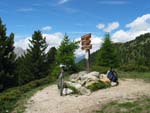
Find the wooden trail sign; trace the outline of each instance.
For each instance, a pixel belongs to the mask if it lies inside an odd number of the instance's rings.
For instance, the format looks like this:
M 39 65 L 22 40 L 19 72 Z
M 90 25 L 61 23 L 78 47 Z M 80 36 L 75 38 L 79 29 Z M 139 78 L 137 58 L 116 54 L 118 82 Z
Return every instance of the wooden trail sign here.
M 85 50 L 86 54 L 85 52 L 85 58 L 87 62 L 86 61 L 87 72 L 90 72 L 90 49 L 92 49 L 92 46 L 90 38 L 91 40 L 91 33 L 84 35 L 81 37 L 81 45 L 82 45 L 81 49 L 84 50 Z

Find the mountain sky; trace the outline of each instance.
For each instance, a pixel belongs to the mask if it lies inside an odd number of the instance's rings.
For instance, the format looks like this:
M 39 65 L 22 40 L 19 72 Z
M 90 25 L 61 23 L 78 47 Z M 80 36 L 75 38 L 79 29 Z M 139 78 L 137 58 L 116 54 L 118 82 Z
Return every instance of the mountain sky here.
M 0 0 L 0 16 L 7 28 L 7 32 L 8 36 L 11 32 L 15 33 L 15 46 L 25 49 L 28 47 L 28 39 L 30 39 L 32 35 L 35 30 L 41 30 L 43 34 L 46 38 L 49 48 L 53 46 L 58 47 L 65 33 L 69 36 L 71 40 L 80 40 L 81 36 L 87 33 L 92 33 L 92 41 L 93 47 L 92 52 L 96 51 L 100 46 L 103 41 L 104 34 L 108 32 L 110 33 L 112 41 L 117 42 L 124 42 L 135 39 L 135 37 L 141 34 L 145 33 L 150 32 L 150 0 L 23 0 Z M 82 56 L 85 52 L 80 49 L 78 49 L 75 54 L 78 56 Z

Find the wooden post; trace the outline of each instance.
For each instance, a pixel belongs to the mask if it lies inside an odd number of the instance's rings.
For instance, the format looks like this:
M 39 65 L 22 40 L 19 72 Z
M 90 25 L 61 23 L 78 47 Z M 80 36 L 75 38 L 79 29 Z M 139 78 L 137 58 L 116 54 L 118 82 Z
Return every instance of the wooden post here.
M 87 73 L 91 72 L 90 71 L 90 50 L 88 48 L 87 52 L 88 56 L 87 63 Z
M 85 50 L 85 54 L 86 64 L 86 70 L 88 74 L 90 71 L 90 49 L 92 49 L 92 46 L 90 38 L 91 38 L 91 33 L 84 35 L 81 37 L 81 42 L 82 48 L 81 46 L 82 50 Z

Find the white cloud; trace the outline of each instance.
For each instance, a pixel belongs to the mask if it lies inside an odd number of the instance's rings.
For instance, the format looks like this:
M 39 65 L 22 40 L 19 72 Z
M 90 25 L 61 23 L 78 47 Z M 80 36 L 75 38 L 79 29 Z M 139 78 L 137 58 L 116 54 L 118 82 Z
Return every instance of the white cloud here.
M 115 42 L 125 42 L 130 40 L 130 38 L 129 33 L 124 31 L 125 30 L 119 30 L 112 35 L 112 40 Z
M 43 34 L 43 37 L 46 37 L 46 41 L 48 45 L 48 47 L 46 51 L 50 50 L 49 49 L 49 48 L 54 47 L 58 48 L 61 43 L 61 42 L 63 38 L 63 34 L 58 32 L 59 33 L 49 34 Z M 91 53 L 92 53 L 99 49 L 102 43 L 103 42 L 102 37 L 92 36 L 91 41 L 92 46 Z M 18 47 L 20 47 L 24 49 L 24 50 L 28 48 L 29 40 L 30 39 L 32 38 L 30 37 L 28 37 L 26 38 L 15 42 L 15 46 Z M 80 48 L 75 51 L 76 58 L 77 57 L 79 57 L 84 55 L 85 53 L 85 49 L 84 51 L 82 50 L 81 49 L 81 45 L 80 43 Z M 76 38 L 73 40 L 78 41 L 82 38 Z
M 139 17 L 132 22 L 126 25 L 126 27 L 131 29 L 133 31 L 137 31 L 146 30 L 150 28 L 150 14 L 145 14 L 147 15 L 144 15 L 140 17 Z
M 110 32 L 118 28 L 119 27 L 119 23 L 117 22 L 111 22 L 113 23 L 109 23 L 108 26 L 103 30 L 106 32 Z
M 59 33 L 49 34 L 43 34 L 43 37 L 46 37 L 46 41 L 48 45 L 48 48 L 53 47 L 53 46 L 58 47 L 60 45 L 63 35 L 64 34 L 57 32 Z M 27 49 L 28 48 L 29 40 L 30 39 L 32 38 L 30 37 L 28 37 L 26 38 L 15 42 L 15 46 L 18 47 L 22 47 L 20 48 Z
M 50 26 L 46 26 L 41 29 L 44 31 L 49 31 L 53 28 Z
M 138 36 L 145 33 L 150 32 L 150 14 L 146 14 L 140 17 L 138 17 L 133 21 L 125 26 L 125 27 L 129 29 L 125 31 L 126 30 L 119 30 L 115 32 L 112 36 L 112 40 L 116 42 L 124 42 L 129 41 L 134 39 Z
M 20 40 L 15 42 L 15 46 L 18 47 L 20 47 L 24 49 L 24 50 L 28 48 L 29 40 L 30 39 L 32 38 L 30 37 L 26 37 L 28 38 L 22 39 Z
M 46 41 L 48 45 L 48 46 L 47 50 L 52 47 L 54 47 L 58 48 L 61 43 L 61 42 L 63 38 L 63 34 L 59 32 L 58 33 L 50 34 L 43 34 L 44 37 L 46 37 Z
M 106 25 L 101 23 L 95 26 L 99 29 L 103 29 L 105 26 Z
M 57 3 L 59 4 L 63 4 L 69 2 L 71 0 L 61 0 Z
M 110 32 L 118 28 L 119 26 L 119 22 L 111 22 L 113 23 L 109 23 L 107 24 L 109 25 L 105 26 L 106 25 L 101 23 L 96 26 L 97 28 L 102 30 L 106 32 Z

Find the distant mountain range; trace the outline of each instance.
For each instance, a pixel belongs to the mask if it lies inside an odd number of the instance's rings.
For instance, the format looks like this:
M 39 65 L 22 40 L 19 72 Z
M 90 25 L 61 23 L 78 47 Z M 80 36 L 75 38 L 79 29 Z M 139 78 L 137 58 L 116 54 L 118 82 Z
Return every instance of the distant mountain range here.
M 21 56 L 25 53 L 25 50 L 20 47 L 15 47 L 14 51 L 17 56 L 17 58 Z

